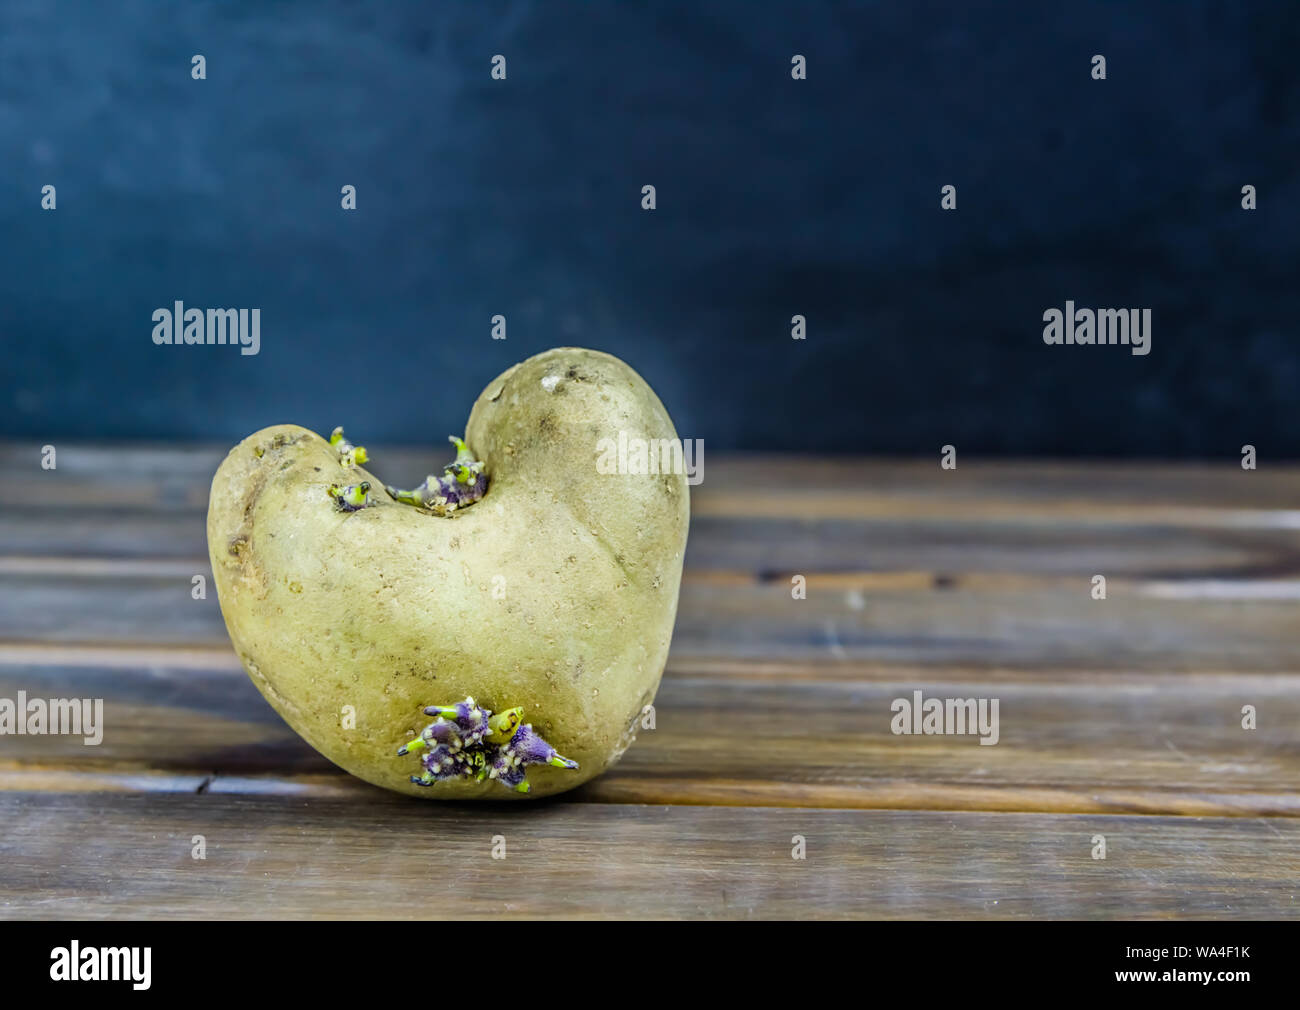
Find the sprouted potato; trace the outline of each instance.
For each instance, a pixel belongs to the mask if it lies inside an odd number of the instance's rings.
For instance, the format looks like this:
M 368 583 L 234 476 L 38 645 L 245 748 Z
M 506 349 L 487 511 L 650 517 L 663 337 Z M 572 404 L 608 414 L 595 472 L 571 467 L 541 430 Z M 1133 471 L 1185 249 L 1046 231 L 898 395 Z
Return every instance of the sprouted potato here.
M 210 558 L 223 614 L 234 646 L 253 682 L 295 731 L 330 760 L 369 783 L 422 797 L 450 799 L 544 796 L 572 788 L 608 769 L 630 745 L 661 678 L 674 624 L 689 514 L 687 481 L 682 473 L 606 473 L 597 468 L 598 442 L 624 437 L 676 440 L 675 430 L 662 404 L 642 378 L 619 359 L 596 351 L 563 347 L 529 358 L 490 382 L 473 407 L 464 437 L 451 439 L 448 465 L 408 491 L 386 484 L 365 468 L 374 460 L 338 428 L 327 438 L 292 424 L 265 428 L 232 449 L 212 481 L 207 527 Z M 365 427 L 363 414 L 346 420 L 350 432 Z M 438 395 L 454 395 L 455 385 L 442 382 Z

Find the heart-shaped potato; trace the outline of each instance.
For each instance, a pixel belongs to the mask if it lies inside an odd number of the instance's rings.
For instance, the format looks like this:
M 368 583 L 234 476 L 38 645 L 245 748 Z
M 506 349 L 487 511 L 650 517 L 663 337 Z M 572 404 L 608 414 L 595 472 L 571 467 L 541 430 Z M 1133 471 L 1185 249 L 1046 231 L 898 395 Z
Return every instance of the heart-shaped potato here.
M 598 461 L 619 438 L 677 440 L 664 406 L 640 376 L 618 358 L 591 350 L 560 347 L 515 365 L 489 384 L 474 405 L 465 437 L 470 451 L 481 461 L 488 483 L 481 500 L 444 516 L 396 500 L 373 475 L 321 436 L 293 424 L 265 428 L 234 447 L 213 478 L 207 524 L 209 554 L 223 614 L 235 649 L 254 683 L 294 730 L 331 761 L 372 784 L 433 799 L 506 798 L 520 795 L 479 772 L 419 785 L 421 757 L 397 754 L 431 722 L 426 706 L 451 706 L 468 698 L 497 713 L 522 707 L 521 724 L 578 768 L 540 763 L 524 768 L 533 798 L 567 790 L 606 770 L 629 746 L 660 681 L 674 624 L 689 517 L 688 487 L 683 473 L 606 473 Z M 338 488 L 370 483 L 367 505 L 354 509 L 339 498 Z M 513 751 L 495 751 L 509 769 Z

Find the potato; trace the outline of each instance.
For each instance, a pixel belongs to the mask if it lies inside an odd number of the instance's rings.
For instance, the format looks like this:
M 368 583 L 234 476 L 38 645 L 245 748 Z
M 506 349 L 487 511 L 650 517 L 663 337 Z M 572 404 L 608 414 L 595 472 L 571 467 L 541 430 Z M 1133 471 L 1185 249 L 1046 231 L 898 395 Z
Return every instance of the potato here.
M 467 773 L 426 786 L 411 781 L 422 773 L 421 756 L 397 753 L 432 721 L 425 706 L 449 706 L 469 698 L 498 714 L 520 706 L 523 724 L 578 768 L 533 764 L 523 768 L 532 798 L 565 791 L 603 772 L 629 747 L 662 675 L 674 623 L 690 512 L 684 474 L 600 474 L 597 467 L 601 439 L 678 437 L 663 405 L 640 376 L 618 358 L 592 350 L 559 347 L 519 363 L 488 384 L 473 406 L 465 438 L 488 480 L 483 498 L 444 516 L 396 500 L 366 468 L 364 449 L 347 456 L 321 436 L 294 424 L 269 427 L 246 438 L 229 453 L 212 482 L 207 525 L 209 552 L 220 604 L 233 645 L 255 685 L 296 732 L 335 764 L 377 786 L 434 799 L 509 798 L 524 794 Z M 370 483 L 367 506 L 350 510 L 362 497 L 361 482 Z

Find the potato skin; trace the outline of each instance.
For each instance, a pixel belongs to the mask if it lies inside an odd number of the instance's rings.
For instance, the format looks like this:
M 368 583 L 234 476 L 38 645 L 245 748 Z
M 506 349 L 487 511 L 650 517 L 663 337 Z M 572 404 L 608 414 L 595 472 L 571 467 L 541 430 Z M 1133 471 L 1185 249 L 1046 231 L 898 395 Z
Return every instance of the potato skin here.
M 492 781 L 451 780 L 425 788 L 409 782 L 420 762 L 395 752 L 431 720 L 421 709 L 471 696 L 494 711 L 515 706 L 559 752 L 580 762 L 578 771 L 530 766 L 531 798 L 562 792 L 601 774 L 633 740 L 640 713 L 653 699 L 666 659 L 675 618 L 690 511 L 685 475 L 599 474 L 597 444 L 603 438 L 676 439 L 671 419 L 644 379 L 616 357 L 586 349 L 558 348 L 525 360 L 490 382 L 473 406 L 465 438 L 486 467 L 490 487 L 481 502 L 443 519 L 393 501 L 364 467 L 345 467 L 325 438 L 295 425 L 278 425 L 252 434 L 230 452 L 212 481 L 207 527 L 210 558 L 223 616 L 243 666 L 266 699 L 309 744 L 353 775 L 388 789 L 432 799 L 520 798 Z M 349 514 L 334 509 L 327 487 L 370 480 L 374 505 Z M 343 729 L 345 705 L 355 709 L 355 728 Z

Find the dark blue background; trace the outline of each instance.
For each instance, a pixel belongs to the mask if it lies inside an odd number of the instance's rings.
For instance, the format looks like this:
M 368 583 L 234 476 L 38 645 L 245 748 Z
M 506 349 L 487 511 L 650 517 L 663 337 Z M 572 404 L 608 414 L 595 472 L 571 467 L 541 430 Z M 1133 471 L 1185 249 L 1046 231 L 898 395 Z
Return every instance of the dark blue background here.
M 581 344 L 621 355 L 655 386 L 683 434 L 711 447 L 934 453 L 947 441 L 970 453 L 1235 456 L 1245 441 L 1274 457 L 1300 455 L 1297 252 L 1300 197 L 1300 3 L 759 3 L 97 2 L 4 1 L 0 9 L 0 286 L 5 436 L 234 440 L 265 424 L 291 420 L 324 431 L 341 421 L 357 440 L 439 443 L 462 425 L 474 395 L 506 365 L 552 345 Z M 1151 307 L 1154 350 L 1141 358 L 1120 347 L 1045 347 L 1041 313 L 1069 298 L 1086 307 Z M 154 347 L 150 313 L 181 298 L 191 307 L 260 307 L 263 352 L 249 358 L 228 347 Z M 939 210 L 940 186 L 958 186 L 958 211 Z M 791 314 L 809 317 L 807 341 L 789 339 Z M 490 340 L 492 314 L 508 316 L 508 340 Z M 358 210 L 340 210 L 340 186 L 358 187 Z M 808 57 L 808 80 L 790 79 L 791 54 Z M 508 81 L 488 77 L 494 53 L 508 57 Z M 658 187 L 658 211 L 639 209 L 644 183 Z M 1240 209 L 1244 183 L 1258 186 L 1259 210 Z M 1092 54 L 1108 57 L 1108 80 L 1090 79 Z M 58 210 L 39 209 L 44 184 L 57 185 Z M 208 80 L 190 79 L 192 54 L 206 55 Z

